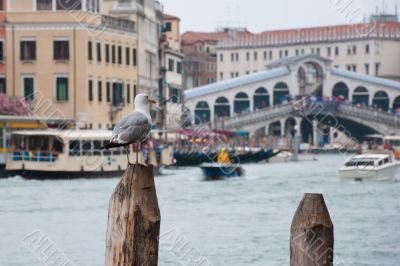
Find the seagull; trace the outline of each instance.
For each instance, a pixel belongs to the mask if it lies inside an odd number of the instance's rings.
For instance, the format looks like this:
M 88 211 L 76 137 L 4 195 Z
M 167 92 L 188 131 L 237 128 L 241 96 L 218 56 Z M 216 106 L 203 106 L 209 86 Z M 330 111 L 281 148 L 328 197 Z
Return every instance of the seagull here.
M 128 150 L 130 144 L 137 143 L 136 160 L 136 165 L 138 162 L 139 145 L 144 142 L 147 138 L 151 130 L 152 119 L 150 113 L 150 104 L 154 104 L 157 102 L 155 100 L 149 99 L 148 95 L 144 94 L 138 94 L 135 98 L 135 110 L 125 117 L 124 117 L 119 121 L 114 128 L 110 142 L 105 145 L 102 149 L 107 149 L 119 147 L 126 147 L 127 153 L 128 165 L 130 165 L 129 158 Z

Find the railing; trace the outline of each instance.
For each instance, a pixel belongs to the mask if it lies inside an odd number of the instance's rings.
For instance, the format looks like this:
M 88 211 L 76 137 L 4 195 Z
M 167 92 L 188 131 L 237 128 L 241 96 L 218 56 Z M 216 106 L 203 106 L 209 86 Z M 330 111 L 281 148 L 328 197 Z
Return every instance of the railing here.
M 340 116 L 341 115 L 348 117 L 358 118 L 363 120 L 386 125 L 388 126 L 400 128 L 400 117 L 396 114 L 375 110 L 377 109 L 359 107 L 351 104 L 339 103 L 330 101 L 326 102 L 306 102 L 302 103 L 298 106 L 296 106 L 296 102 L 292 102 L 288 104 L 275 106 L 258 110 L 257 111 L 241 114 L 228 119 L 224 120 L 224 129 L 241 128 L 245 126 L 283 117 L 289 115 L 305 116 L 312 115 L 319 115 L 329 113 Z
M 391 126 L 400 127 L 400 122 L 399 117 L 395 114 L 380 111 L 370 108 L 356 107 L 358 106 L 352 105 L 340 104 L 338 107 L 338 111 L 342 114 L 346 114 L 351 115 L 355 117 L 369 121 L 372 121 L 385 124 Z
M 240 127 L 251 124 L 269 120 L 269 119 L 273 119 L 287 115 L 294 113 L 293 112 L 293 108 L 291 104 L 286 104 L 282 105 L 278 105 L 271 107 L 258 110 L 251 112 L 238 115 L 231 118 L 223 122 L 226 129 Z
M 136 26 L 135 22 L 127 19 L 123 19 L 115 17 L 110 16 L 102 15 L 102 24 L 103 26 L 115 29 L 120 30 L 131 32 L 136 32 Z
M 58 155 L 51 152 L 37 151 L 21 151 L 23 152 L 17 151 L 13 151 L 12 156 L 13 161 L 23 161 L 42 162 L 54 162 L 58 157 Z

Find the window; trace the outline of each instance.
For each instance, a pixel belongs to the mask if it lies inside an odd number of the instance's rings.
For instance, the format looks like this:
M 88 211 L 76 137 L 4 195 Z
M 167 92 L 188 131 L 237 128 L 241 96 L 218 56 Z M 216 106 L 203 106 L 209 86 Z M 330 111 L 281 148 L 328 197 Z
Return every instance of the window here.
M 34 99 L 34 78 L 32 77 L 24 77 L 23 79 L 23 83 L 24 97 L 26 101 L 30 101 Z
M 258 59 L 258 53 L 256 52 L 254 52 L 254 61 L 257 61 Z
M 335 49 L 335 55 L 338 56 L 339 54 L 339 47 L 336 46 Z
M 127 103 L 130 103 L 131 97 L 130 93 L 131 93 L 130 89 L 130 85 L 128 81 L 126 86 L 127 94 Z
M 224 77 L 223 73 L 224 74 L 225 73 L 221 72 L 220 73 L 220 80 L 222 81 Z
M 6 78 L 4 77 L 0 77 L 0 93 L 6 94 Z
M 91 61 L 93 60 L 93 57 L 92 48 L 93 50 L 92 45 L 92 41 L 88 41 L 88 60 Z
M 101 45 L 101 43 L 99 42 L 97 42 L 96 45 L 97 61 L 97 62 L 101 62 L 102 60 Z
M 169 59 L 168 62 L 168 70 L 172 72 L 174 71 L 174 60 L 173 59 Z
M 57 77 L 56 80 L 56 100 L 59 101 L 67 101 L 68 99 L 68 77 Z
M 56 3 L 57 10 L 81 10 L 82 8 L 82 0 L 57 0 Z
M 267 61 L 267 51 L 264 51 L 263 56 L 265 61 L 266 59 Z
M 4 40 L 0 40 L 0 61 L 3 61 L 4 59 Z
M 249 61 L 250 59 L 250 54 L 248 51 L 246 54 L 246 60 Z
M 87 11 L 98 12 L 100 11 L 100 3 L 99 1 L 101 0 L 86 0 L 86 9 Z
M 118 82 L 114 82 L 112 86 L 113 86 L 112 90 L 113 90 L 112 98 L 113 104 L 113 106 L 118 106 L 122 104 L 123 102 L 123 95 L 124 97 L 123 88 L 123 84 Z
M 357 47 L 355 44 L 353 47 L 353 51 L 352 51 L 354 55 L 357 53 Z
M 288 50 L 285 50 L 284 52 L 286 58 L 289 54 Z
M 118 64 L 122 64 L 122 47 L 120 46 L 118 46 Z
M 223 62 L 223 55 L 224 54 L 220 53 L 220 62 Z
M 110 46 L 111 45 L 107 44 L 105 46 L 105 53 L 106 59 L 105 57 L 106 63 L 110 63 Z
M 233 62 L 235 57 L 235 54 L 233 53 L 231 53 L 231 62 Z
M 163 31 L 164 32 L 171 32 L 172 30 L 172 26 L 171 22 L 167 22 L 164 24 Z
M 137 86 L 135 83 L 133 86 L 133 102 L 137 94 Z
M 88 99 L 91 103 L 93 100 L 93 82 L 94 81 L 90 80 L 88 82 Z
M 133 56 L 133 66 L 137 66 L 137 50 L 135 47 L 133 50 L 133 54 L 132 52 Z
M 236 53 L 236 61 L 239 61 L 239 53 Z
M 365 47 L 365 53 L 368 54 L 370 53 L 370 47 L 368 43 Z
M 195 85 L 194 83 L 195 87 L 201 86 L 200 85 L 200 81 L 198 77 L 196 77 L 195 80 Z
M 67 40 L 58 40 L 54 41 L 54 60 L 69 60 L 69 41 Z
M 271 50 L 269 53 L 269 59 L 272 60 L 273 58 L 273 53 Z
M 116 49 L 115 45 L 112 45 L 112 54 L 111 52 L 112 56 L 112 63 L 115 64 L 116 62 Z
M 98 82 L 98 102 L 102 102 L 102 97 L 103 99 L 102 94 L 103 96 L 102 89 L 102 82 L 100 79 Z
M 111 85 L 109 81 L 107 81 L 106 84 L 106 99 L 108 103 L 111 102 Z
M 320 55 L 320 48 L 317 48 L 316 51 L 317 55 Z
M 379 76 L 380 64 L 381 63 L 376 63 L 375 66 L 375 76 Z
M 39 12 L 40 11 L 52 10 L 53 8 L 52 4 L 52 0 L 37 0 L 36 3 L 36 8 Z M 0 2 L 4 2 L 2 1 L 0 1 Z
M 177 72 L 178 74 L 182 74 L 182 62 L 178 61 L 177 64 Z
M 331 56 L 331 47 L 328 47 L 327 50 L 327 56 Z
M 36 60 L 36 41 L 21 41 L 21 47 L 20 56 L 22 61 Z
M 128 47 L 126 47 L 125 57 L 126 65 L 129 66 L 130 64 L 130 48 Z
M 367 62 L 365 65 L 365 71 L 368 76 L 369 74 L 369 65 Z
M 283 53 L 281 49 L 279 52 L 279 58 L 282 58 L 283 57 Z M 312 53 L 313 53 L 313 52 L 312 51 Z

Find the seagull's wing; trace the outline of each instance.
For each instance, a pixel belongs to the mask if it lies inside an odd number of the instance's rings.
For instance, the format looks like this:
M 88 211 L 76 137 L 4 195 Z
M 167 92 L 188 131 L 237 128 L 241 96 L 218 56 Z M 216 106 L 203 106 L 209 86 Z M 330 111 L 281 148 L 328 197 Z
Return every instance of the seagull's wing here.
M 127 116 L 121 119 L 121 120 L 115 127 L 113 131 L 111 142 L 119 144 L 127 144 L 131 143 L 140 142 L 144 140 L 148 135 L 151 129 L 151 125 L 148 118 L 143 114 L 139 112 L 133 112 Z

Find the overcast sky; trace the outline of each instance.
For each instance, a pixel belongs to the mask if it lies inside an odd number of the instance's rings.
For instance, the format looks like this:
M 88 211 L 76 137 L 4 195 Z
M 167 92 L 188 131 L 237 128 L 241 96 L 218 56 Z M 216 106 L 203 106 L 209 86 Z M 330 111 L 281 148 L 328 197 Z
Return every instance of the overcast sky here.
M 360 22 L 364 14 L 369 15 L 375 11 L 376 5 L 382 11 L 383 2 L 387 12 L 394 13 L 395 5 L 398 4 L 400 9 L 400 0 L 289 0 L 202 0 L 198 1 L 192 0 L 160 0 L 164 3 L 165 12 L 177 16 L 181 18 L 181 31 L 182 33 L 188 30 L 203 31 L 212 31 L 219 26 L 246 26 L 251 32 L 258 32 L 266 30 L 316 26 L 340 24 L 352 22 Z

